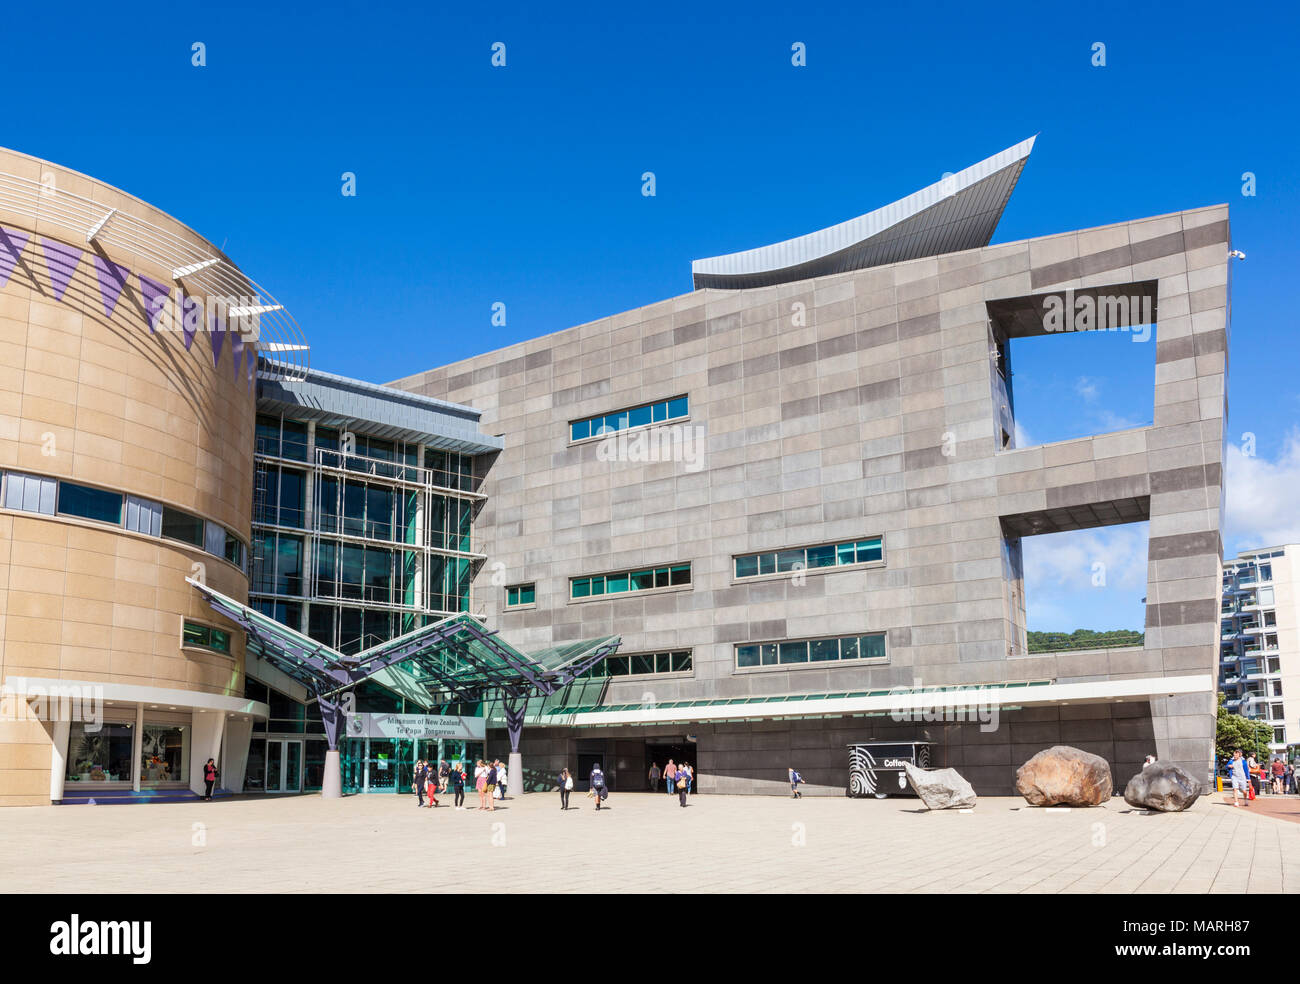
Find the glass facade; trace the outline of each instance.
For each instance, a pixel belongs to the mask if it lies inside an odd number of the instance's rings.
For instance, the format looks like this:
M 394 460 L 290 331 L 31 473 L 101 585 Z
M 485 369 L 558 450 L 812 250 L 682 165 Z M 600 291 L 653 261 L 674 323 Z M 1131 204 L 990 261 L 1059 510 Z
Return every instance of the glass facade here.
M 134 752 L 134 725 L 123 723 L 102 723 L 97 730 L 89 729 L 83 722 L 72 722 L 70 726 L 69 748 L 66 764 L 65 781 L 70 782 L 132 782 L 132 763 Z
M 675 398 L 637 406 L 608 414 L 594 416 L 571 422 L 571 441 L 578 441 L 624 430 L 683 419 L 689 416 L 689 399 L 684 395 Z
M 877 536 L 862 540 L 795 548 L 738 556 L 734 558 L 734 572 L 737 579 L 856 564 L 883 562 L 883 537 Z
M 1225 708 L 1230 712 L 1272 726 L 1275 738 L 1271 751 L 1282 753 L 1287 745 L 1284 704 L 1281 700 L 1283 689 L 1272 559 L 1286 555 L 1284 550 L 1242 556 L 1224 563 L 1221 603 L 1220 653 L 1218 687 L 1225 699 Z

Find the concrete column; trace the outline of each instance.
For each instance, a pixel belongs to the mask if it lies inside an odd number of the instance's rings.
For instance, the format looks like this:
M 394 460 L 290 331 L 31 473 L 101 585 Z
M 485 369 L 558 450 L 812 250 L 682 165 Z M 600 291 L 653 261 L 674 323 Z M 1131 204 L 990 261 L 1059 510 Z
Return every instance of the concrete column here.
M 227 718 L 225 725 L 225 733 L 222 745 L 222 753 L 218 761 L 218 767 L 220 771 L 220 787 L 232 793 L 242 793 L 246 774 L 247 758 L 250 747 L 253 724 L 252 718 Z
M 367 736 L 364 741 L 363 780 L 363 792 L 368 793 L 369 789 L 370 747 L 370 738 Z
M 60 803 L 63 798 L 70 733 L 70 720 L 62 714 L 53 724 L 51 736 L 52 747 L 51 758 L 50 798 L 53 803 Z
M 322 782 L 321 794 L 323 798 L 341 798 L 342 794 L 340 753 L 338 749 L 329 749 L 326 753 Z
M 136 706 L 136 718 L 133 739 L 132 787 L 134 792 L 139 793 L 141 789 L 141 775 L 142 769 L 141 764 L 143 749 L 144 705 L 139 702 Z
M 522 770 L 522 757 L 520 752 L 511 751 L 508 757 L 508 774 L 507 793 L 511 796 L 518 796 L 523 794 Z
M 190 767 L 189 788 L 197 795 L 203 795 L 205 788 L 203 770 L 209 757 L 217 761 L 219 770 L 222 739 L 224 734 L 225 714 L 211 711 L 196 711 L 192 715 L 190 751 Z

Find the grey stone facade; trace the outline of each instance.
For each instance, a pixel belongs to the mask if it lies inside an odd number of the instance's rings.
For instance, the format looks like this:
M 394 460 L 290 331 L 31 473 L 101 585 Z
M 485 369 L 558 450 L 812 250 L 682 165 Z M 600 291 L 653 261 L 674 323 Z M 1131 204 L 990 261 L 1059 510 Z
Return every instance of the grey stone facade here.
M 977 791 L 1005 792 L 1016 765 L 1045 745 L 1064 740 L 1110 757 L 1120 786 L 1149 750 L 1202 777 L 1211 753 L 1218 626 L 1228 315 L 1228 207 L 1224 205 L 774 286 L 739 291 L 701 290 L 406 378 L 392 385 L 483 410 L 483 432 L 504 435 L 505 446 L 483 486 L 490 499 L 475 523 L 490 559 L 477 577 L 473 607 L 523 649 L 618 633 L 625 653 L 692 650 L 691 674 L 611 681 L 605 703 L 715 698 L 1035 680 L 1064 683 L 1205 674 L 1205 692 L 1091 707 L 1031 708 L 1007 714 L 1001 742 L 969 741 L 970 725 L 948 725 L 939 763 L 970 768 Z M 1146 298 L 1155 310 L 1155 400 L 1153 425 L 1041 446 L 1014 448 L 1012 406 L 995 357 L 1010 338 L 1042 333 L 1043 296 L 1066 292 Z M 1019 539 L 1028 534 L 1150 520 L 1146 639 L 1144 648 L 1031 656 L 1025 650 Z M 894 725 L 888 718 L 848 718 L 835 722 L 761 721 L 698 727 L 702 789 L 765 789 L 805 733 L 820 736 L 798 766 L 830 789 L 845 744 Z M 599 460 L 599 441 L 570 443 L 570 421 L 685 394 L 707 444 L 702 464 Z M 886 663 L 737 668 L 736 643 L 886 632 Z M 885 563 L 737 582 L 733 555 L 873 537 L 884 536 Z M 693 584 L 601 600 L 569 600 L 570 577 L 690 561 Z M 600 729 L 525 730 L 523 753 L 574 765 L 572 748 L 553 744 L 603 735 Z M 506 611 L 504 584 L 536 582 L 536 606 Z M 624 727 L 620 739 L 644 742 L 648 728 Z

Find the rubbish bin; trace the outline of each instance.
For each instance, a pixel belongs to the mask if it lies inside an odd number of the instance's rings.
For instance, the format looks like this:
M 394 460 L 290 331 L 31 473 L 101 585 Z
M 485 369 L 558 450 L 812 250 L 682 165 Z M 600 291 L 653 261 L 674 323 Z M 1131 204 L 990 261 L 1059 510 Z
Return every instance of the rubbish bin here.
M 848 796 L 860 798 L 870 796 L 880 799 L 892 794 L 914 795 L 906 780 L 905 765 L 909 763 L 922 768 L 930 768 L 932 742 L 868 741 L 849 745 L 850 774 L 846 792 Z

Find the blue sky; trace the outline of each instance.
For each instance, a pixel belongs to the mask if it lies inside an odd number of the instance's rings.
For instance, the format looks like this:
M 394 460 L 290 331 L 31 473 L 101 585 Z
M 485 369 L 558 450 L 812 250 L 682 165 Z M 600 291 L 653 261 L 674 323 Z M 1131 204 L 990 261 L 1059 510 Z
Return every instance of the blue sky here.
M 314 366 L 380 381 L 689 291 L 691 259 L 772 242 L 849 218 L 898 198 L 1035 133 L 1042 134 L 994 239 L 1000 242 L 1228 201 L 1234 245 L 1249 257 L 1233 266 L 1232 435 L 1256 434 L 1256 457 L 1230 461 L 1228 550 L 1300 536 L 1287 502 L 1300 473 L 1295 366 L 1298 345 L 1290 300 L 1300 227 L 1294 9 L 1185 4 L 1172 14 L 1113 3 L 1051 10 L 1050 5 L 845 5 L 843 12 L 764 2 L 724 5 L 495 4 L 490 11 L 439 11 L 386 3 L 328 4 L 277 13 L 264 4 L 220 3 L 42 7 L 19 5 L 6 12 L 9 99 L 2 144 L 98 176 L 159 206 L 210 238 L 289 307 L 311 340 Z M 1126 531 L 1097 531 L 1031 558 L 1030 622 L 1036 628 L 1139 626 L 1143 555 Z M 1149 419 L 1150 362 L 1107 355 L 1087 363 L 1017 352 L 1018 412 L 1034 440 L 1054 440 L 1110 420 Z M 1080 571 L 1056 569 L 1076 548 L 1082 561 L 1102 554 L 1125 567 L 1102 588 L 1070 589 Z M 491 44 L 505 42 L 507 67 L 491 67 Z M 641 196 L 641 173 L 656 173 L 657 196 Z M 791 66 L 792 43 L 807 45 L 807 67 Z M 357 196 L 340 194 L 342 172 L 356 173 Z M 507 304 L 506 326 L 490 325 L 491 304 Z M 1244 171 L 1256 174 L 1257 196 L 1242 197 Z M 206 45 L 206 67 L 191 65 L 192 43 Z M 1106 67 L 1090 64 L 1096 41 L 1106 44 Z

